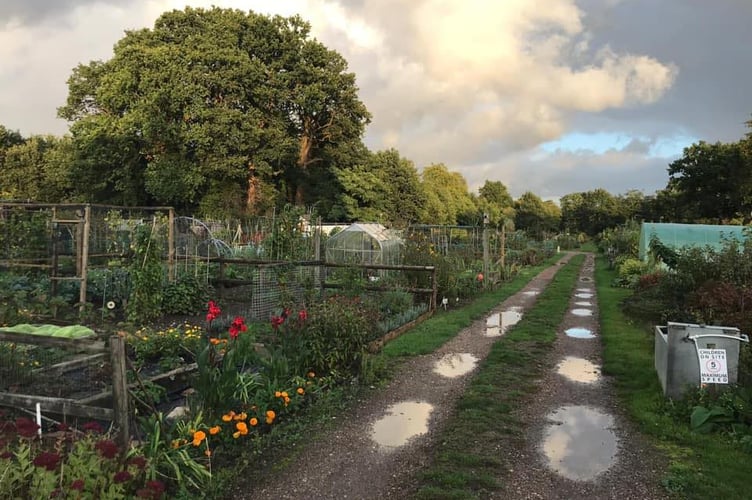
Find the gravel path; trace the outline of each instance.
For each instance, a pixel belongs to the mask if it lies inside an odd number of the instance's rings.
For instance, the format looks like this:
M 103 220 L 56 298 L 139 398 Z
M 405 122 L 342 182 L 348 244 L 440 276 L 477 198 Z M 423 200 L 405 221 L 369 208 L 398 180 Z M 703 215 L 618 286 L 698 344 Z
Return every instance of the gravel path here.
M 557 341 L 548 361 L 552 368 L 541 382 L 541 391 L 517 414 L 529 428 L 524 438 L 502 453 L 503 462 L 515 465 L 499 473 L 506 487 L 494 497 L 508 499 L 664 499 L 656 478 L 661 467 L 655 453 L 638 437 L 617 405 L 610 382 L 603 376 L 593 383 L 572 382 L 556 372 L 556 364 L 567 356 L 581 358 L 599 366 L 602 347 L 598 335 L 597 304 L 595 295 L 587 298 L 573 296 L 571 307 L 592 310 L 592 316 L 577 317 L 569 311 L 559 329 Z M 233 496 L 242 499 L 360 499 L 407 498 L 414 490 L 412 479 L 417 471 L 430 464 L 436 439 L 474 371 L 450 379 L 433 372 L 437 362 L 449 354 L 466 353 L 481 361 L 488 354 L 495 338 L 486 336 L 486 318 L 475 322 L 434 353 L 409 359 L 399 367 L 390 384 L 358 403 L 335 428 L 320 435 L 279 472 L 262 484 L 239 487 Z M 556 264 L 540 273 L 522 290 L 494 308 L 494 313 L 515 309 L 523 314 L 534 304 L 538 293 L 545 288 L 560 267 Z M 568 415 L 551 413 L 566 406 L 585 421 L 598 422 L 588 417 L 600 411 L 607 422 L 594 430 L 578 429 L 563 437 L 552 432 L 558 427 L 568 429 Z M 593 451 L 584 450 L 585 464 L 584 470 L 568 470 L 571 464 L 557 461 L 577 444 L 597 443 Z M 588 255 L 576 293 L 594 293 L 592 255 Z M 422 426 L 421 411 L 427 416 L 426 428 L 399 447 L 400 430 L 411 425 Z M 396 415 L 416 410 L 409 421 L 398 424 L 382 420 L 400 403 L 409 405 L 395 411 Z M 572 339 L 563 332 L 572 327 L 588 328 L 597 335 L 591 339 Z M 558 446 L 557 457 L 551 466 L 542 449 L 545 441 Z M 581 475 L 574 481 L 551 469 L 557 467 L 566 475 Z M 607 457 L 590 465 L 592 455 Z M 381 445 L 372 438 L 373 432 L 379 432 Z M 609 444 L 608 432 L 613 432 L 616 440 Z M 583 370 L 588 373 L 600 372 L 597 368 Z M 572 254 L 566 254 L 561 262 L 568 261 Z
M 405 498 L 412 490 L 411 479 L 416 472 L 431 461 L 435 439 L 464 389 L 473 372 L 454 378 L 448 378 L 434 373 L 434 366 L 443 356 L 453 353 L 468 353 L 480 360 L 488 354 L 495 338 L 486 336 L 486 318 L 475 322 L 432 354 L 411 358 L 401 365 L 388 386 L 375 391 L 371 397 L 358 403 L 349 415 L 345 415 L 335 429 L 325 432 L 297 456 L 285 467 L 285 471 L 274 474 L 274 479 L 235 492 L 235 498 L 258 499 L 359 499 Z M 384 446 L 377 443 L 370 436 L 376 425 L 390 435 L 387 439 L 398 439 L 398 425 L 378 424 L 379 420 L 387 415 L 390 406 L 404 402 L 423 403 L 418 409 L 427 409 L 426 403 L 432 406 L 426 431 L 410 440 L 403 446 Z M 521 291 L 498 305 L 493 312 L 499 312 L 515 308 L 523 313 L 533 305 L 539 292 L 548 284 L 561 266 L 554 265 L 540 273 Z M 416 416 L 411 423 L 418 424 L 420 419 Z M 572 255 L 566 255 L 561 261 L 567 261 Z
M 529 425 L 524 441 L 508 453 L 506 462 L 514 464 L 503 478 L 506 487 L 494 497 L 506 499 L 656 499 L 668 498 L 659 484 L 659 476 L 664 466 L 656 452 L 640 436 L 619 406 L 610 379 L 600 375 L 602 348 L 593 274 L 594 262 L 592 254 L 588 254 L 567 314 L 558 331 L 554 349 L 548 361 L 552 367 L 541 382 L 539 391 L 529 405 L 525 405 L 516 415 Z M 574 381 L 558 372 L 559 363 L 566 362 L 565 366 L 577 366 L 577 360 L 587 360 L 596 367 L 585 364 L 585 369 L 574 370 L 574 378 L 583 379 L 587 375 L 597 375 L 597 382 Z M 594 338 L 574 338 L 564 333 L 571 328 L 582 328 L 592 331 Z M 574 310 L 592 310 L 592 316 L 576 316 Z M 615 449 L 611 449 L 610 432 L 615 436 Z M 544 452 L 545 444 L 549 447 L 553 460 Z M 567 462 L 567 454 L 573 457 L 574 464 Z M 553 413 L 563 408 L 570 411 Z M 579 425 L 571 426 L 575 419 Z M 555 473 L 552 467 L 561 470 Z

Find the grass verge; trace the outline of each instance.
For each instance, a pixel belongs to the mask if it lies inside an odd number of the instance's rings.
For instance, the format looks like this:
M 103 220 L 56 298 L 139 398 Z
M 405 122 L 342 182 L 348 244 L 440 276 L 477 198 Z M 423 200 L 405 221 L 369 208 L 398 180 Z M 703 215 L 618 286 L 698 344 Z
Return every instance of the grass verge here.
M 498 477 L 505 468 L 499 457 L 499 451 L 523 439 L 524 425 L 513 416 L 513 411 L 524 404 L 526 397 L 537 392 L 537 381 L 546 368 L 542 361 L 551 348 L 556 337 L 556 331 L 567 310 L 584 256 L 576 256 L 561 269 L 539 297 L 534 307 L 524 315 L 522 320 L 494 344 L 489 355 L 482 363 L 456 407 L 456 411 L 438 438 L 433 463 L 419 478 L 417 498 L 434 499 L 460 499 L 484 497 L 501 486 Z
M 596 282 L 602 335 L 604 344 L 603 373 L 614 376 L 618 395 L 626 405 L 631 416 L 638 424 L 642 432 L 652 437 L 657 447 L 665 452 L 668 459 L 667 470 L 663 480 L 664 487 L 678 497 L 692 499 L 722 498 L 727 499 L 752 498 L 752 493 L 749 489 L 752 457 L 737 448 L 728 440 L 718 435 L 705 435 L 692 432 L 688 422 L 676 421 L 669 412 L 654 367 L 653 333 L 641 325 L 629 320 L 620 310 L 620 303 L 631 294 L 630 290 L 610 287 L 615 275 L 603 259 L 599 258 L 596 265 Z
M 435 315 L 404 334 L 385 345 L 382 351 L 382 355 L 387 358 L 393 358 L 426 354 L 433 352 L 468 326 L 475 320 L 487 313 L 501 302 L 521 290 L 536 275 L 562 258 L 562 255 L 555 255 L 539 265 L 525 268 L 509 282 L 504 284 L 495 290 L 482 294 L 470 303 L 459 308 L 446 311 L 439 309 Z

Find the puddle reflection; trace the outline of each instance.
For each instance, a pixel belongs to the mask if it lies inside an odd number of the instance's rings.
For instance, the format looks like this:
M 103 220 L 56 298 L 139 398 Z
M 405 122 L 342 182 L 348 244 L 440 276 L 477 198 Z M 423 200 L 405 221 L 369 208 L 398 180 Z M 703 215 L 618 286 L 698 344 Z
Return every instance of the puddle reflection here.
M 547 417 L 551 422 L 546 432 L 542 447 L 550 468 L 565 477 L 574 480 L 591 480 L 612 466 L 615 462 L 617 449 L 617 438 L 613 431 L 613 417 L 590 407 L 582 406 L 565 406 L 553 412 Z
M 427 433 L 428 429 L 428 421 L 434 406 L 426 402 L 408 401 L 390 406 L 387 410 L 387 415 L 374 423 L 372 429 L 371 436 L 374 441 L 385 448 L 395 448 L 405 445 L 410 438 Z
M 522 319 L 522 314 L 516 307 L 500 313 L 493 314 L 487 318 L 485 336 L 492 337 L 500 336 L 506 332 L 508 328 L 517 324 Z
M 591 330 L 586 328 L 577 327 L 573 327 L 575 328 L 570 328 L 565 331 L 566 335 L 573 338 L 584 339 L 588 339 L 595 338 L 595 336 Z
M 592 306 L 592 302 L 588 301 L 576 301 L 578 302 L 573 303 L 578 306 L 590 307 Z
M 585 299 L 589 299 L 593 297 L 593 294 L 591 293 L 579 293 L 575 294 L 575 297 Z
M 590 288 L 577 288 L 577 292 L 582 292 L 591 293 L 593 290 Z
M 593 315 L 593 311 L 591 309 L 577 308 L 571 310 L 571 313 L 576 316 L 582 317 L 591 316 Z
M 571 381 L 585 383 L 593 383 L 599 380 L 600 376 L 600 370 L 598 366 L 587 360 L 582 358 L 568 356 L 561 361 L 557 367 L 557 372 Z
M 536 289 L 531 289 L 531 290 L 523 292 L 522 293 L 527 296 L 534 296 L 540 294 L 540 290 Z
M 444 356 L 435 363 L 433 371 L 438 374 L 445 377 L 452 378 L 463 375 L 472 371 L 478 362 L 478 358 L 472 354 L 468 353 L 452 353 Z

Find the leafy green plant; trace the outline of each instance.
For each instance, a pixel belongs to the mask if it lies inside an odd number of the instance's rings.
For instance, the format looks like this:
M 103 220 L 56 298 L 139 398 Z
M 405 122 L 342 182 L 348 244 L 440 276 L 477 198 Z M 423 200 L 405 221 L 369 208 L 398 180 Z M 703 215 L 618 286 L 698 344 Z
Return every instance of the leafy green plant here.
M 145 225 L 137 227 L 132 249 L 134 254 L 129 269 L 132 280 L 132 288 L 127 307 L 127 318 L 133 322 L 144 323 L 160 316 L 162 312 L 162 294 L 163 272 L 161 262 L 161 240 L 158 236 L 159 226 L 156 220 L 151 226 Z
M 149 363 L 157 363 L 163 369 L 168 370 L 184 364 L 195 359 L 202 348 L 203 331 L 201 327 L 186 322 L 165 328 L 156 330 L 146 327 L 136 331 L 127 338 L 128 344 L 135 356 L 134 366 L 140 368 Z
M 164 313 L 171 314 L 194 314 L 201 311 L 210 296 L 210 290 L 208 285 L 203 281 L 193 276 L 182 276 L 176 281 L 165 285 L 162 291 L 162 308 Z

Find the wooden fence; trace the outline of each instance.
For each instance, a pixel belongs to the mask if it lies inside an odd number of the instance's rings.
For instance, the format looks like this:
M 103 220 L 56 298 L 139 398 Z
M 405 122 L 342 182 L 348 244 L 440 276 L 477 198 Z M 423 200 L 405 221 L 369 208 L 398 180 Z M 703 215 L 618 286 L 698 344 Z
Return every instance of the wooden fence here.
M 0 341 L 16 344 L 23 344 L 46 348 L 56 348 L 82 355 L 35 371 L 32 377 L 58 377 L 67 372 L 82 368 L 90 364 L 109 357 L 110 364 L 112 408 L 89 405 L 79 399 L 43 396 L 11 392 L 0 392 L 0 406 L 4 406 L 33 411 L 39 403 L 43 413 L 112 421 L 116 429 L 118 443 L 125 449 L 130 439 L 129 418 L 129 401 L 126 368 L 127 364 L 124 335 L 111 335 L 107 341 L 96 339 L 70 339 L 10 332 L 0 329 Z

